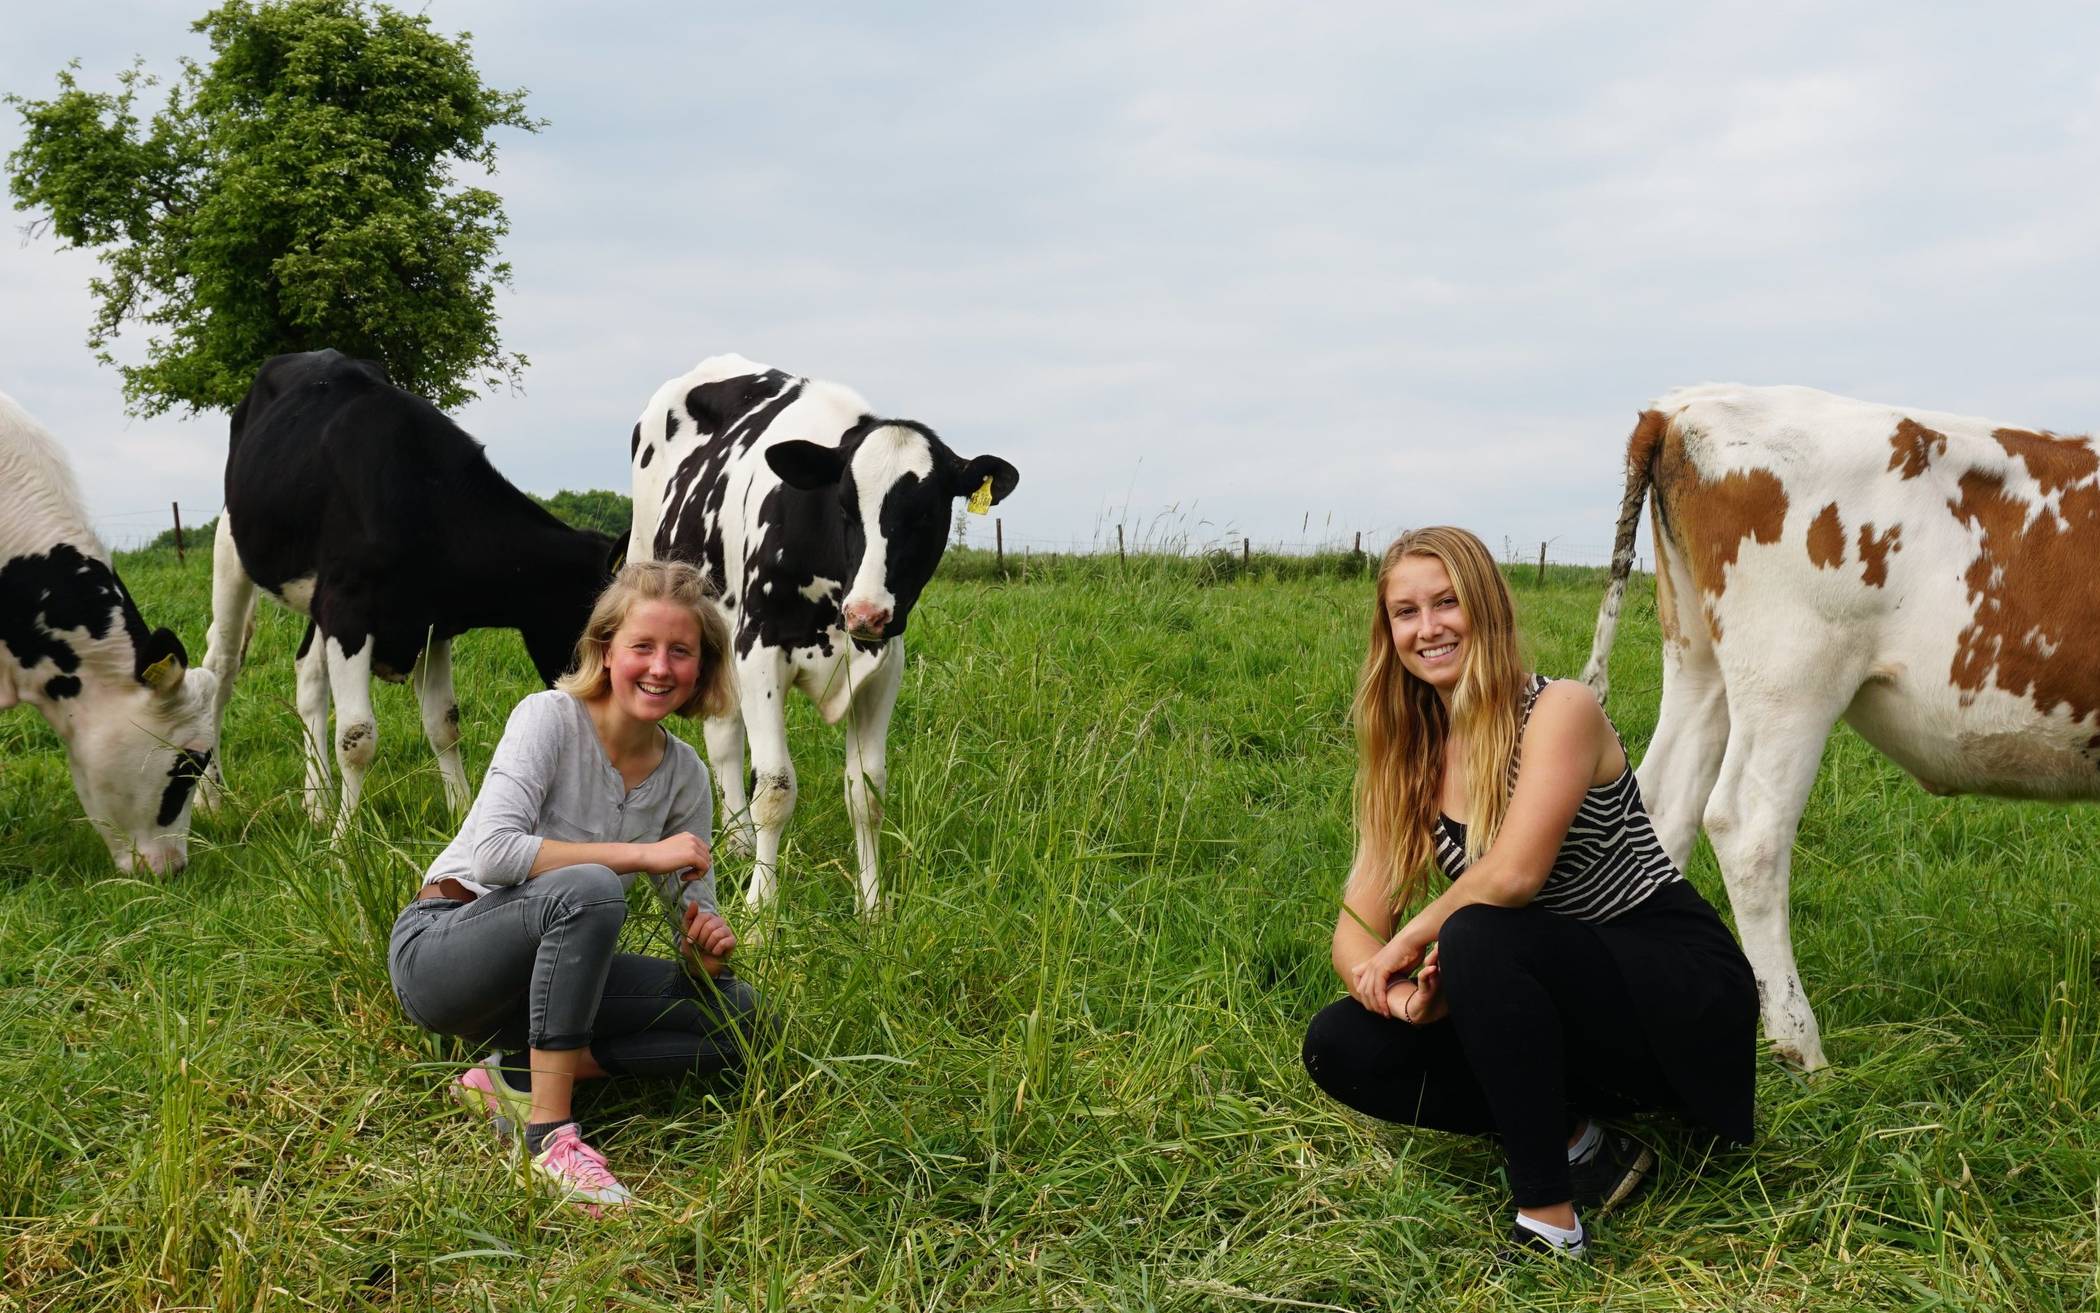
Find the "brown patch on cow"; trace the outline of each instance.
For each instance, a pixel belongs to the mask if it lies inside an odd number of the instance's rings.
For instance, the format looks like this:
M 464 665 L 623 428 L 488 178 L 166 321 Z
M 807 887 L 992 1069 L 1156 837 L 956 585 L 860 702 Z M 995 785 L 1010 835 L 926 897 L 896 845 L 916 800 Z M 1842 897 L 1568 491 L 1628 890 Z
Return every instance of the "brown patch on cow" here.
M 1900 470 L 1904 481 L 1924 474 L 1933 458 L 1945 455 L 1948 440 L 1945 435 L 1921 425 L 1908 417 L 1900 420 L 1889 440 L 1893 452 L 1887 467 L 1890 471 Z
M 1885 585 L 1887 577 L 1887 562 L 1890 554 L 1901 549 L 1901 525 L 1891 525 L 1885 533 L 1876 537 L 1873 523 L 1869 522 L 1861 526 L 1858 549 L 1863 566 L 1863 582 L 1869 586 L 1880 587 Z
M 1789 503 L 1779 477 L 1762 468 L 1732 472 L 1716 480 L 1704 479 L 1684 450 L 1682 435 L 1669 426 L 1654 456 L 1655 496 L 1673 540 L 1682 545 L 1713 639 L 1721 637 L 1714 603 L 1725 593 L 1727 568 L 1735 563 L 1742 543 L 1747 540 L 1768 545 L 1779 541 Z
M 1807 536 L 1807 547 L 1810 561 L 1819 568 L 1836 568 L 1844 565 L 1845 539 L 1837 505 L 1833 502 L 1825 506 L 1810 524 Z
M 2009 455 L 2019 459 L 2047 495 L 2090 478 L 2100 466 L 2100 461 L 2087 437 L 2062 437 L 2051 433 L 1999 428 L 1991 435 Z
M 2059 514 L 2037 513 L 2028 499 L 2010 494 L 2000 477 L 1975 469 L 1963 476 L 1949 507 L 1957 520 L 1979 531 L 1979 550 L 1963 577 L 1973 618 L 1959 636 L 1949 676 L 1967 704 L 1988 685 L 2030 700 L 2044 714 L 2061 705 L 2080 721 L 2100 707 L 2100 610 L 2090 598 L 2094 562 L 2100 559 L 2100 488 L 2092 481 L 2073 483 L 2077 470 L 2090 475 L 2100 463 L 2087 445 L 2030 433 L 2002 430 L 1994 434 L 2046 491 L 2060 491 Z
M 1659 411 L 1647 410 L 1639 414 L 1635 428 L 1629 437 L 1626 455 L 1629 482 L 1636 472 L 1653 470 L 1657 452 L 1668 431 L 1668 418 Z

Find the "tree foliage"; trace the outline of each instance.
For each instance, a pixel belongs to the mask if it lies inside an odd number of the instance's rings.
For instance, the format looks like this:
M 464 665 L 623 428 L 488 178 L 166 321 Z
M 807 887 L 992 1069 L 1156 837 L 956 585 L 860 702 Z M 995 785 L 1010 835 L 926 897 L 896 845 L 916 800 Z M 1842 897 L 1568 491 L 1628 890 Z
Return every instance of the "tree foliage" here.
M 59 94 L 45 101 L 9 96 L 27 128 L 23 144 L 6 159 L 16 209 L 41 212 L 30 231 L 50 230 L 66 245 L 96 250 L 105 272 L 90 284 L 99 306 L 87 343 L 114 366 L 109 344 L 129 323 L 147 326 L 146 363 L 120 366 L 127 403 L 136 415 L 232 407 L 270 355 L 327 346 L 383 362 L 395 383 L 450 409 L 474 396 L 473 375 L 490 388 L 516 381 L 527 360 L 499 349 L 493 296 L 511 270 L 494 256 L 508 223 L 493 191 L 453 183 L 456 165 L 494 169 L 493 129 L 540 127 L 524 110 L 524 92 L 484 88 L 473 66 L 465 33 L 455 41 L 433 32 L 425 18 L 354 0 L 229 0 L 196 22 L 215 54 L 208 67 L 187 59 L 163 109 L 142 123 L 136 104 L 155 81 L 135 62 L 112 94 L 87 91 L 76 82 L 77 61 L 58 73 Z
M 632 499 L 627 495 L 604 489 L 581 491 L 563 490 L 548 498 L 529 493 L 535 501 L 572 527 L 593 530 L 623 540 L 629 533 L 632 522 Z

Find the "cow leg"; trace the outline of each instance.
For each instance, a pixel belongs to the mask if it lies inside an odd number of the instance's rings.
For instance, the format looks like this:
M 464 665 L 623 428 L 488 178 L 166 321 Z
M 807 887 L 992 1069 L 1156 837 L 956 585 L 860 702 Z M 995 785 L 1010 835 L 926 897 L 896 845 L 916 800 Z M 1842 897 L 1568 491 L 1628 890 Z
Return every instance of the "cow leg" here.
M 309 622 L 295 661 L 297 710 L 304 728 L 305 786 L 305 807 L 313 823 L 319 825 L 327 821 L 327 800 L 333 777 L 329 761 L 329 683 L 325 651 L 316 626 Z
M 747 906 L 756 912 L 773 901 L 782 837 L 797 800 L 797 784 L 786 735 L 784 698 L 788 690 L 785 658 L 761 648 L 754 650 L 753 658 L 739 663 L 740 696 L 755 782 L 749 815 L 757 830 L 751 879 L 747 891 Z
M 341 773 L 341 797 L 332 839 L 340 840 L 359 801 L 363 776 L 377 754 L 376 720 L 371 701 L 372 634 L 360 634 L 354 652 L 346 651 L 338 636 L 323 635 L 321 644 L 326 654 L 328 682 L 335 702 L 335 753 Z
M 210 710 L 216 743 L 214 758 L 199 783 L 199 804 L 208 812 L 217 812 L 222 804 L 224 791 L 223 765 L 226 751 L 224 721 L 233 686 L 243 664 L 255 621 L 256 586 L 241 564 L 233 540 L 229 513 L 222 510 L 217 526 L 213 552 L 212 608 L 203 667 L 214 674 L 216 681 Z
M 452 672 L 451 639 L 434 639 L 426 646 L 415 668 L 415 683 L 425 735 L 437 759 L 447 803 L 455 818 L 464 812 L 471 802 L 471 790 L 458 746 L 461 736 Z
M 1766 1036 L 1780 1056 L 1810 1071 L 1826 1066 L 1818 1025 L 1799 977 L 1790 934 L 1788 903 L 1792 845 L 1819 767 L 1824 743 L 1859 683 L 1843 671 L 1789 660 L 1769 664 L 1785 670 L 1820 670 L 1816 688 L 1776 687 L 1752 671 L 1728 671 L 1729 735 L 1718 778 L 1704 815 L 1705 826 L 1723 874 L 1744 950 L 1756 976 Z M 1768 662 L 1773 654 L 1760 651 L 1759 660 Z
M 1660 842 L 1680 870 L 1687 869 L 1696 837 L 1721 768 L 1729 734 L 1729 715 L 1721 670 L 1711 644 L 1664 644 L 1663 685 L 1658 724 L 1637 770 L 1639 790 Z
M 864 917 L 873 917 L 879 908 L 879 832 L 883 798 L 887 789 L 886 735 L 899 691 L 904 662 L 900 639 L 869 681 L 855 688 L 845 723 L 844 751 L 845 799 L 853 823 L 857 848 L 860 909 Z
M 706 718 L 703 729 L 710 767 L 722 799 L 722 814 L 717 822 L 722 837 L 717 847 L 717 854 L 745 858 L 755 852 L 755 836 L 745 775 L 745 730 L 740 711 L 733 710 L 726 715 Z

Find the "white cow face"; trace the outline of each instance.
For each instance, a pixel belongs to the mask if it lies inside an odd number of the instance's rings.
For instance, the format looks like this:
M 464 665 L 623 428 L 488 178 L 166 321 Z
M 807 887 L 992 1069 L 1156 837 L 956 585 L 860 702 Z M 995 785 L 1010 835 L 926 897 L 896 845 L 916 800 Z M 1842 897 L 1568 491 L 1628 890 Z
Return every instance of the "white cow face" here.
M 210 711 L 216 676 L 207 671 L 190 671 L 172 655 L 136 679 L 101 679 L 87 684 L 59 712 L 76 790 L 87 817 L 104 840 L 119 871 L 130 872 L 137 862 L 159 875 L 185 866 L 194 788 L 217 747 L 217 729 Z

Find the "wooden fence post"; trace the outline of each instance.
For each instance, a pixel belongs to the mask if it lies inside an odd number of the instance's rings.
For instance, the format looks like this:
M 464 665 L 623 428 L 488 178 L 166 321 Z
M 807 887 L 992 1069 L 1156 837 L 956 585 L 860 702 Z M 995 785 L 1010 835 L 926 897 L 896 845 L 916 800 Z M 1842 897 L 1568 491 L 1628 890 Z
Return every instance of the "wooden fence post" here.
M 1119 564 L 1127 564 L 1127 557 L 1125 549 L 1125 541 L 1124 526 L 1119 523 L 1117 527 L 1118 531 L 1118 542 Z
M 1545 581 L 1546 567 L 1547 543 L 1541 542 L 1536 583 L 1542 586 Z
M 175 543 L 178 556 L 178 564 L 182 564 L 186 561 L 183 531 L 179 511 L 179 503 L 171 501 L 171 510 L 173 514 Z
M 1003 543 L 1003 518 L 995 518 L 995 534 L 997 569 L 1003 579 L 1005 574 Z
M 1243 568 L 1251 568 L 1251 539 L 1243 537 Z

